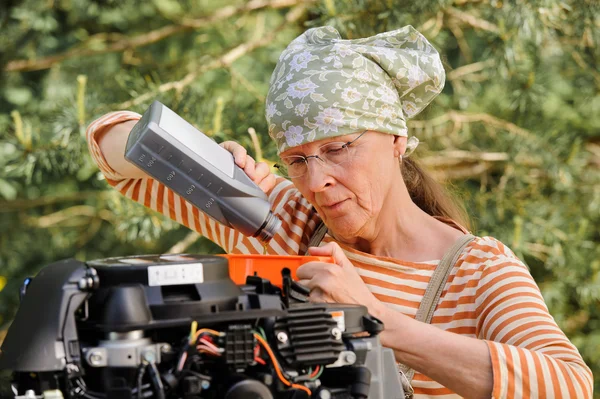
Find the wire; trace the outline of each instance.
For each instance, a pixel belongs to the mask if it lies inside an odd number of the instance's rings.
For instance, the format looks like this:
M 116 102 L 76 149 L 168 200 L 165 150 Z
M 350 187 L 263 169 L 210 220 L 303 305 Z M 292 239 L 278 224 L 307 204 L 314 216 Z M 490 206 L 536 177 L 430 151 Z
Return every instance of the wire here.
M 194 338 L 192 342 L 192 344 L 196 342 L 201 334 L 203 333 L 207 333 L 218 336 L 223 336 L 224 334 L 220 332 L 210 329 L 206 328 L 202 328 L 195 333 Z
M 257 344 L 254 349 L 254 360 L 258 363 L 262 365 L 266 365 L 266 362 L 260 356 L 260 346 L 261 345 Z
M 193 342 L 197 329 L 198 325 L 197 321 L 193 321 L 191 324 L 191 329 L 189 339 L 189 344 L 192 345 L 194 344 L 194 340 Z
M 221 353 L 213 351 L 215 350 L 203 344 L 199 344 L 196 348 L 199 352 L 203 353 L 205 352 L 215 356 L 221 356 Z
M 183 368 L 185 364 L 185 362 L 187 358 L 187 351 L 186 351 L 182 354 L 177 367 L 177 371 L 181 371 Z
M 322 374 L 324 370 L 324 367 L 318 366 L 317 367 L 313 373 L 309 376 L 310 380 L 313 381 L 317 380 Z
M 313 372 L 309 375 L 309 378 L 314 378 L 318 375 L 321 368 L 320 366 L 317 366 Z
M 156 363 L 148 363 L 148 370 L 154 390 L 155 397 L 158 399 L 165 399 L 164 387 L 161 380 L 160 374 L 155 364 Z
M 222 349 L 218 347 L 211 342 L 204 338 L 202 338 L 198 341 L 203 344 L 204 344 L 210 348 L 212 348 L 215 352 L 220 353 L 221 350 Z
M 266 365 L 266 364 L 265 360 L 259 357 L 255 357 L 254 361 L 255 360 L 258 363 L 262 365 Z
M 141 399 L 143 397 L 142 388 L 142 383 L 144 375 L 146 370 L 146 366 L 142 363 L 138 368 L 137 376 L 136 381 L 137 379 L 137 399 Z
M 259 326 L 258 325 L 258 330 L 259 330 L 263 338 L 266 340 L 266 334 L 263 328 Z
M 292 383 L 285 378 L 282 373 L 279 365 L 276 358 L 269 345 L 264 338 L 259 335 L 258 333 L 254 333 L 255 338 L 259 341 L 268 354 L 274 366 L 277 375 L 282 382 L 287 386 L 305 391 L 308 394 L 309 398 L 312 394 L 310 389 L 302 385 Z
M 183 374 L 190 374 L 198 377 L 205 380 L 210 381 L 213 379 L 210 376 L 188 369 L 182 371 Z

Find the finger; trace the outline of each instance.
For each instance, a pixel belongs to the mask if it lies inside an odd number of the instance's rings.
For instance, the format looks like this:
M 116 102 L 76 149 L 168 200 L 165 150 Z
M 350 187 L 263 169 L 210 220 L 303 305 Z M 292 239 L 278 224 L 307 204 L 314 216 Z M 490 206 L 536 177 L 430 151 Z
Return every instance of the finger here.
M 314 256 L 329 256 L 334 258 L 335 263 L 342 266 L 347 265 L 349 261 L 341 248 L 336 242 L 330 242 L 320 247 L 309 247 L 308 251 L 309 255 Z
M 263 192 L 268 193 L 275 187 L 276 183 L 276 177 L 274 174 L 270 174 L 259 183 L 259 186 Z
M 298 279 L 305 279 L 312 280 L 317 273 L 323 271 L 329 264 L 321 262 L 314 261 L 312 262 L 308 262 L 300 266 L 296 271 L 296 275 Z
M 270 175 L 270 169 L 268 165 L 264 162 L 257 162 L 255 166 L 255 173 L 257 180 L 261 181 L 269 175 Z
M 330 242 L 318 247 L 309 247 L 308 249 L 308 253 L 313 256 L 333 256 L 333 253 L 334 249 L 332 245 L 334 243 Z
M 302 279 L 297 281 L 298 284 L 307 288 L 311 288 L 309 286 L 311 280 L 307 279 Z
M 222 143 L 221 142 L 221 146 L 231 153 L 232 153 L 235 162 L 237 166 L 241 168 L 245 168 L 246 164 L 247 156 L 247 150 L 242 146 L 238 143 L 233 141 L 226 141 Z
M 247 155 L 246 158 L 246 164 L 244 168 L 244 172 L 256 183 L 256 174 L 255 167 L 256 163 L 254 159 L 251 156 Z
M 328 296 L 319 288 L 317 287 L 311 290 L 308 298 L 310 302 L 317 303 L 321 303 L 328 302 Z

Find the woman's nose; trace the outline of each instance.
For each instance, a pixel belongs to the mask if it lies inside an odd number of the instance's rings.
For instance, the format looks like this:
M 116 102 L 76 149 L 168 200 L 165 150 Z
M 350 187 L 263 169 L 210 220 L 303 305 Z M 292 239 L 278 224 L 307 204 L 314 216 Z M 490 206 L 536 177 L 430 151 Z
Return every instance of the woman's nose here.
M 307 159 L 307 171 L 306 176 L 309 189 L 313 192 L 318 192 L 322 191 L 333 184 L 334 180 L 330 173 L 330 167 L 321 159 L 317 157 Z

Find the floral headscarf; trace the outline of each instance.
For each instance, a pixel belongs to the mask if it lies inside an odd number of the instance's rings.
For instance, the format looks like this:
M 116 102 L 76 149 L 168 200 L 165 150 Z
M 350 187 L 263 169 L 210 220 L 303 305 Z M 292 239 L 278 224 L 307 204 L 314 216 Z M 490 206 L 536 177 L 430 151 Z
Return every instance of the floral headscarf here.
M 270 86 L 266 100 L 266 116 L 269 127 L 269 135 L 275 140 L 279 154 L 291 147 L 326 138 L 345 135 L 362 130 L 371 130 L 407 137 L 406 118 L 413 117 L 429 104 L 444 88 L 445 74 L 438 52 L 422 35 L 411 26 L 365 38 L 352 40 L 342 40 L 337 30 L 328 26 L 310 29 L 291 42 L 281 55 L 270 81 Z

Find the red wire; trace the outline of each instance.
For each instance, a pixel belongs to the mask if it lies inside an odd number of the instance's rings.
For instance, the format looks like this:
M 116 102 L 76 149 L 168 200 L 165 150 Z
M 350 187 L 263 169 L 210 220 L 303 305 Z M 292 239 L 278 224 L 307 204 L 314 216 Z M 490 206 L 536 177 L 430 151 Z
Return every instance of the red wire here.
M 317 366 L 313 372 L 309 375 L 309 378 L 311 378 L 315 377 L 318 373 L 320 369 L 320 366 Z
M 258 363 L 262 365 L 266 365 L 266 363 L 259 355 L 260 348 L 259 344 L 257 344 L 254 349 L 254 360 Z
M 260 364 L 262 365 L 266 365 L 266 363 L 263 359 L 259 357 L 255 357 L 255 361 Z

